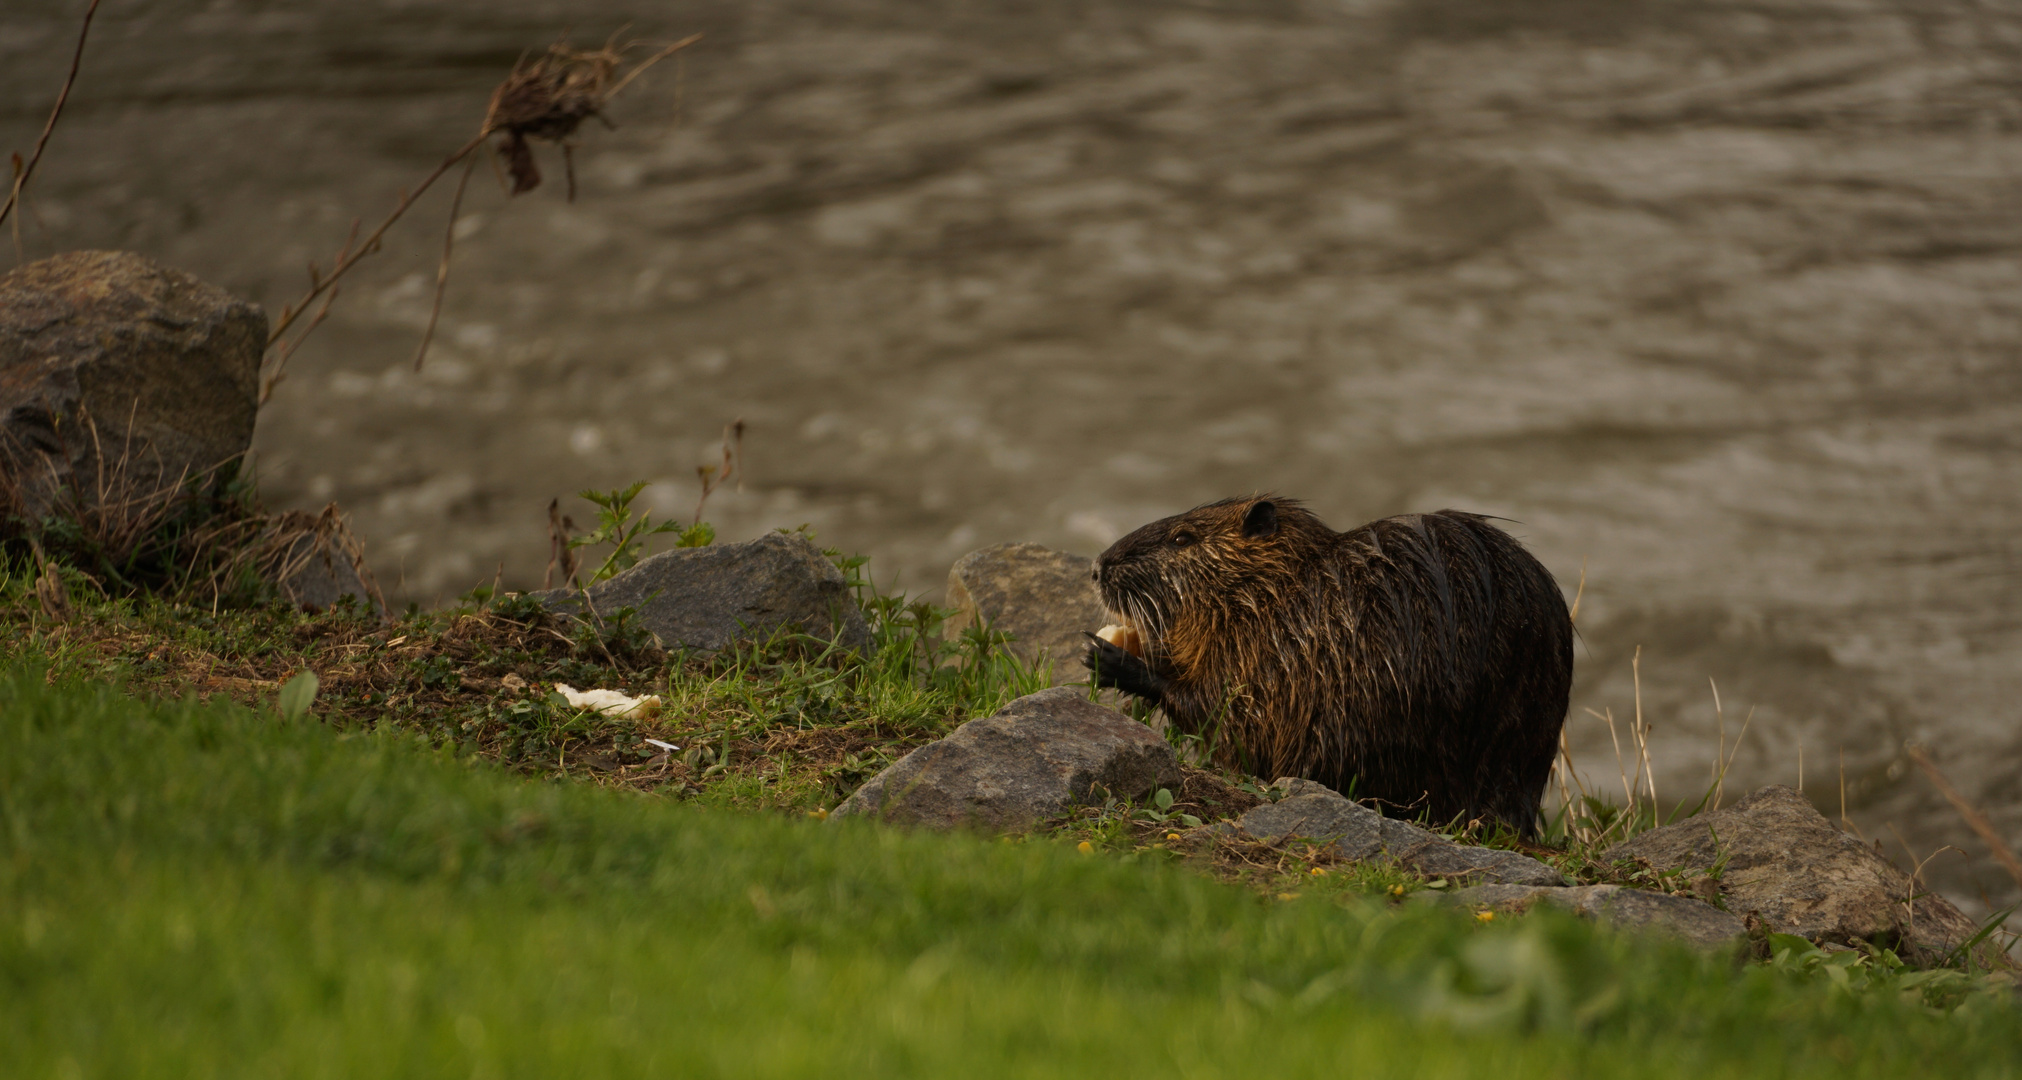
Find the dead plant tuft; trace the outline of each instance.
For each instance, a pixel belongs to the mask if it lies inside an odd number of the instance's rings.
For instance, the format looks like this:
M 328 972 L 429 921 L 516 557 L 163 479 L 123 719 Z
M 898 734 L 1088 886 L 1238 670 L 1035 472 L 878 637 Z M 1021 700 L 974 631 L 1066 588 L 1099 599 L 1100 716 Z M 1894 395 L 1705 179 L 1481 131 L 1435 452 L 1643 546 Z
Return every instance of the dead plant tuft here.
M 481 130 L 485 137 L 500 132 L 507 136 L 501 150 L 513 181 L 512 194 L 533 190 L 543 180 L 527 140 L 538 139 L 559 145 L 563 153 L 569 202 L 575 197 L 571 138 L 584 121 L 594 117 L 609 127 L 613 127 L 602 111 L 609 101 L 644 70 L 701 37 L 697 34 L 665 47 L 620 76 L 626 54 L 641 43 L 619 43 L 616 35 L 599 49 L 578 49 L 559 41 L 530 61 L 523 58 L 494 92 Z
M 548 510 L 550 546 L 551 554 L 542 586 L 544 590 L 557 587 L 556 577 L 559 571 L 561 586 L 580 587 L 578 580 L 579 558 L 572 542 L 575 526 L 572 518 L 559 511 L 559 498 L 551 500 Z

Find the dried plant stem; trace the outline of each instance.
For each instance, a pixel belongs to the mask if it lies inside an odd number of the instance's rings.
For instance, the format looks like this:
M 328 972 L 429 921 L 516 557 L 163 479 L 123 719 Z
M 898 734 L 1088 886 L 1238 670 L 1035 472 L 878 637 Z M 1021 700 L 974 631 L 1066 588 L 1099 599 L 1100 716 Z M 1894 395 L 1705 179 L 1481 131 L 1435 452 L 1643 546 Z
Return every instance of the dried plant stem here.
M 1906 753 L 1988 847 L 1994 856 L 2014 879 L 2018 885 L 2022 885 L 2022 860 L 2000 836 L 1984 813 L 1971 805 L 1937 768 L 1920 746 L 1906 746 Z
M 394 209 L 360 244 L 347 243 L 327 276 L 312 269 L 312 287 L 298 300 L 284 309 L 269 335 L 268 344 L 270 348 L 283 339 L 293 325 L 315 300 L 335 287 L 339 279 L 366 256 L 377 251 L 384 235 L 437 180 L 484 145 L 487 136 L 481 133 L 449 155 L 414 188 L 403 192 Z M 280 352 L 265 383 L 268 392 L 280 381 L 286 358 L 294 352 L 291 345 Z M 260 403 L 267 401 L 264 392 Z
M 1576 625 L 1583 597 L 1585 584 L 1587 576 L 1587 557 L 1583 555 L 1579 581 L 1575 597 L 1569 612 L 1569 621 Z
M 658 52 L 637 65 L 606 92 L 606 97 L 614 97 L 648 68 L 665 58 L 702 40 L 703 34 L 695 33 L 664 47 Z M 679 100 L 677 95 L 677 110 Z
M 1660 812 L 1654 781 L 1654 775 L 1650 758 L 1648 737 L 1651 729 L 1643 718 L 1640 684 L 1640 644 L 1632 657 L 1632 674 L 1634 682 L 1634 697 L 1636 732 L 1639 759 L 1644 775 L 1653 815 Z
M 1846 799 L 1846 789 L 1844 765 L 1844 750 L 1842 746 L 1838 751 L 1839 765 L 1838 773 L 1839 783 L 1840 820 L 1843 825 L 1847 822 Z
M 710 466 L 698 466 L 697 471 L 701 486 L 701 490 L 692 524 L 699 526 L 707 500 L 713 491 L 726 480 L 735 475 L 740 491 L 742 486 L 741 447 L 746 422 L 741 417 L 726 428 L 722 444 L 722 460 L 713 470 Z
M 20 196 L 41 158 L 66 103 L 79 71 L 87 37 L 100 0 L 92 0 L 83 17 L 68 73 L 50 114 L 25 165 L 17 168 L 8 196 L 4 204 L 0 204 L 0 222 L 4 222 L 18 204 Z
M 1589 708 L 1584 711 L 1596 718 L 1604 721 L 1608 726 L 1618 765 L 1618 775 L 1622 782 L 1628 807 L 1632 809 L 1635 804 L 1635 796 L 1627 764 L 1623 762 L 1617 726 L 1612 716 L 1612 708 L 1607 709 L 1604 715 Z
M 1745 718 L 1743 727 L 1737 736 L 1735 744 L 1728 752 L 1727 757 L 1721 767 L 1719 780 L 1716 785 L 1715 798 L 1715 808 L 1717 809 L 1724 790 L 1724 778 L 1731 769 L 1733 758 L 1738 752 L 1742 743 L 1752 723 L 1752 718 L 1755 710 L 1752 706 Z
M 580 587 L 578 580 L 578 559 L 570 541 L 574 526 L 573 520 L 559 511 L 559 498 L 552 500 L 548 511 L 551 554 L 543 584 L 543 590 L 556 587 L 555 577 L 559 569 L 563 587 L 573 586 Z
M 380 250 L 383 236 L 452 167 L 463 165 L 450 211 L 428 324 L 415 356 L 414 367 L 420 369 L 439 322 L 462 198 L 475 164 L 473 156 L 495 133 L 507 136 L 503 150 L 514 182 L 510 193 L 528 191 L 539 183 L 539 173 L 526 140 L 532 137 L 560 145 L 568 172 L 571 202 L 574 195 L 572 146 L 567 140 L 585 118 L 595 117 L 606 122 L 600 110 L 648 67 L 700 39 L 699 33 L 665 47 L 620 76 L 616 75 L 630 46 L 617 45 L 615 37 L 600 50 L 583 51 L 558 43 L 530 65 L 523 60 L 494 92 L 478 134 L 450 154 L 413 189 L 403 191 L 391 213 L 361 242 L 356 242 L 356 226 L 327 276 L 311 263 L 309 292 L 283 309 L 266 342 L 272 357 L 265 365 L 260 404 L 265 404 L 298 346 L 325 318 L 338 281 L 360 260 Z M 286 336 L 319 297 L 327 297 L 315 318 L 289 342 Z
M 429 320 L 414 359 L 414 370 L 420 370 L 438 324 L 451 263 L 461 202 L 477 159 L 475 155 L 465 155 L 465 165 L 454 193 L 445 230 L 442 256 L 440 260 Z
M 297 348 L 328 316 L 332 305 L 341 292 L 340 288 L 333 286 L 325 293 L 323 301 L 316 314 L 301 334 L 281 346 L 268 374 L 261 383 L 259 401 L 263 404 L 270 398 L 274 389 L 283 379 L 287 362 Z
M 1716 681 L 1709 675 L 1709 684 L 1715 706 L 1718 736 L 1716 755 L 1712 762 L 1710 781 L 1715 786 L 1717 810 L 1718 787 L 1721 777 L 1721 766 L 1726 754 L 1724 713 Z

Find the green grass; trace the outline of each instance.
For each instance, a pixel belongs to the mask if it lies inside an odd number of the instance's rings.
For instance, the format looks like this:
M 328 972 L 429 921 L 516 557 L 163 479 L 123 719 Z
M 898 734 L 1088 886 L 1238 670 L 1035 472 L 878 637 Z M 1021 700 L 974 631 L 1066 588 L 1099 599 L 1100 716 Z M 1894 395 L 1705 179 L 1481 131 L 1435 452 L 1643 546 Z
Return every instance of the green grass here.
M 1956 977 L 1936 983 L 1865 968 L 1747 964 L 1608 934 L 1550 914 L 1482 924 L 1461 913 L 1316 892 L 1282 903 L 1165 864 L 1151 853 L 1083 855 L 1044 838 L 1010 843 L 724 811 L 587 785 L 521 779 L 398 733 L 347 733 L 238 706 L 139 702 L 108 687 L 45 679 L 35 672 L 0 677 L 0 1049 L 6 1076 L 1358 1076 L 2007 1076 L 2022 1062 L 2022 1016 L 2008 998 Z

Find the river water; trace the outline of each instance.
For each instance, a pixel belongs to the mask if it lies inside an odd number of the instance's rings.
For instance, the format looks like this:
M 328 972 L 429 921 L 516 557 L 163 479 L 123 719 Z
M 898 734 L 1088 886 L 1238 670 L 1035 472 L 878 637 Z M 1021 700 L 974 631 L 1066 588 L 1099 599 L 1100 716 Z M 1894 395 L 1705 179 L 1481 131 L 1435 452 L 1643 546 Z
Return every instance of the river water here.
M 563 35 L 708 36 L 634 86 L 581 136 L 572 205 L 553 148 L 538 147 L 550 183 L 510 202 L 481 166 L 465 204 L 439 342 L 421 373 L 410 371 L 449 205 L 436 191 L 354 277 L 263 416 L 256 449 L 270 504 L 347 507 L 391 596 L 430 604 L 493 578 L 539 583 L 549 498 L 643 479 L 659 513 L 690 517 L 724 423 L 746 420 L 744 485 L 712 496 L 705 513 L 732 540 L 806 522 L 828 543 L 866 553 L 881 585 L 936 594 L 954 558 L 993 541 L 1030 540 L 1090 554 L 1141 522 L 1228 494 L 1267 489 L 1302 497 L 1335 526 L 1447 505 L 1505 516 L 1573 594 L 1585 574 L 1571 742 L 1592 786 L 1620 789 L 1608 728 L 1585 711 L 1634 714 L 1636 653 L 1660 796 L 1697 798 L 1716 750 L 1715 681 L 1730 742 L 1752 711 L 1726 790 L 1801 780 L 1816 804 L 1854 825 L 1976 911 L 2017 892 L 1902 752 L 1920 741 L 2012 841 L 2022 829 L 2022 8 L 2014 3 L 1859 0 L 1392 0 L 919 4 L 878 0 L 637 5 L 527 0 L 107 0 L 72 104 L 20 220 L 27 257 L 83 246 L 137 249 L 280 309 L 360 215 L 369 222 L 476 127 L 490 89 L 523 50 Z M 80 3 L 13 0 L 0 13 L 0 146 L 28 148 L 60 80 Z

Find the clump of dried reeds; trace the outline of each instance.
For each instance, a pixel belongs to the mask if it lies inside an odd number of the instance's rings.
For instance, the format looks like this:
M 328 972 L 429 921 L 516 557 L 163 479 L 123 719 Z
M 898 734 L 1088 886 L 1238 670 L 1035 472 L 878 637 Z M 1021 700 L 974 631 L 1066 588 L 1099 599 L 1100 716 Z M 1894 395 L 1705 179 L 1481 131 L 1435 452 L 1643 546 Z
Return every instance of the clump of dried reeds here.
M 542 178 L 527 140 L 538 139 L 558 144 L 564 156 L 569 201 L 575 197 L 571 138 L 583 122 L 593 117 L 611 127 L 602 111 L 609 101 L 654 63 L 700 39 L 699 33 L 660 49 L 620 75 L 627 52 L 638 44 L 620 44 L 615 37 L 599 49 L 578 49 L 560 41 L 530 60 L 523 58 L 493 94 L 481 130 L 483 135 L 505 134 L 504 144 L 499 148 L 513 182 L 513 195 L 537 188 Z
M 58 566 L 109 594 L 185 594 L 215 566 L 232 560 L 238 533 L 266 521 L 237 472 L 238 458 L 201 470 L 163 471 L 143 440 L 136 441 L 129 419 L 124 438 L 104 439 L 96 419 L 81 409 L 76 422 L 87 443 L 74 451 L 67 446 L 52 450 L 11 438 L 0 444 L 0 554 L 11 560 L 34 560 L 45 613 L 60 619 L 63 605 Z

